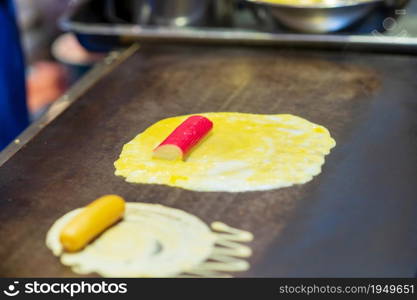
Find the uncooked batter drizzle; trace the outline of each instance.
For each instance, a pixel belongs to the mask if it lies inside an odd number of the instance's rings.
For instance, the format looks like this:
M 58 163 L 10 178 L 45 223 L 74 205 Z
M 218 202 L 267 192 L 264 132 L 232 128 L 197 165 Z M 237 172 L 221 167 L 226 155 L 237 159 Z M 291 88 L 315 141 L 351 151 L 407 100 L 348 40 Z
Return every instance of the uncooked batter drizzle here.
M 229 273 L 226 275 L 222 272 L 239 272 L 248 270 L 250 266 L 248 262 L 242 259 L 251 256 L 252 252 L 250 248 L 239 243 L 245 242 L 249 242 L 253 240 L 253 236 L 252 233 L 234 228 L 220 222 L 215 222 L 211 224 L 211 228 L 217 232 L 213 232 L 216 238 L 213 250 L 207 261 L 204 262 L 191 270 L 184 273 L 181 277 L 230 277 Z

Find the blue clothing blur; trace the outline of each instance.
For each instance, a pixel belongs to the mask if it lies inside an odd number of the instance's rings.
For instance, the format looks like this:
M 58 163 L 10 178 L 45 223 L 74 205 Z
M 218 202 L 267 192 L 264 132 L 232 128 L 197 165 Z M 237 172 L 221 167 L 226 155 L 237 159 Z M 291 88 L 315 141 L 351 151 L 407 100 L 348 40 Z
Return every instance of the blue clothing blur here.
M 12 0 L 0 0 L 0 150 L 9 144 L 28 124 L 28 114 L 26 104 L 25 75 L 25 70 L 18 29 L 16 24 L 14 8 Z

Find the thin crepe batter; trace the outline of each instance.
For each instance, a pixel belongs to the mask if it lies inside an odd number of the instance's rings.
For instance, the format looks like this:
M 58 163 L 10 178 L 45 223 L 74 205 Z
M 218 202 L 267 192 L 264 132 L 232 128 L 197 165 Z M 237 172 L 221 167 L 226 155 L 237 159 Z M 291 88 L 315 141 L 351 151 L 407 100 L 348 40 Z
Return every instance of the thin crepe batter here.
M 199 191 L 221 191 L 236 192 L 275 189 L 308 182 L 316 175 L 320 173 L 325 157 L 336 144 L 325 127 L 310 122 L 302 118 L 288 114 L 276 115 L 266 115 L 235 113 L 205 113 L 199 114 L 208 118 L 214 123 L 213 129 L 205 139 L 191 151 L 184 161 L 170 161 L 152 158 L 152 150 L 182 122 L 189 116 L 182 116 L 165 119 L 158 122 L 148 128 L 124 146 L 119 158 L 115 163 L 116 175 L 125 177 L 127 182 L 138 183 L 161 184 Z
M 123 220 L 107 230 L 100 236 L 81 251 L 74 253 L 65 253 L 59 239 L 62 228 L 81 210 L 77 209 L 66 214 L 56 221 L 47 234 L 46 244 L 64 265 L 71 266 L 73 271 L 80 274 L 97 273 L 105 277 L 162 277 L 185 276 L 212 277 L 228 276 L 225 272 L 235 272 L 248 270 L 249 265 L 243 258 L 251 256 L 251 249 L 239 243 L 252 241 L 253 237 L 251 233 L 232 228 L 222 223 L 216 222 L 211 225 L 213 231 L 203 222 L 196 217 L 183 211 L 159 205 L 142 203 L 127 203 Z

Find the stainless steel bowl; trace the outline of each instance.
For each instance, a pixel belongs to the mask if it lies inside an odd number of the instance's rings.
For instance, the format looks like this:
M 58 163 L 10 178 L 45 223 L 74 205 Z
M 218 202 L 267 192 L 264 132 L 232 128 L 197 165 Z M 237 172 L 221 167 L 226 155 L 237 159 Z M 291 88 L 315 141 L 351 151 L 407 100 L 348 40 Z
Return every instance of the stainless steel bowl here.
M 105 0 L 105 14 L 109 20 L 116 23 L 121 22 L 131 22 L 142 25 L 151 23 L 156 25 L 182 27 L 195 25 L 202 21 L 206 14 L 209 6 L 210 0 L 124 0 Z
M 365 16 L 369 13 L 376 7 L 384 2 L 384 0 L 332 0 L 314 1 L 306 0 L 300 1 L 278 0 L 274 1 L 262 0 L 246 0 L 264 7 L 281 23 L 290 28 L 299 31 L 313 33 L 323 33 L 341 30 L 351 25 Z
M 209 1 L 207 0 L 168 0 L 170 1 L 162 0 L 148 0 L 151 10 L 154 21 L 157 25 L 172 26 L 183 26 L 192 25 L 199 22 L 205 15 L 208 7 Z

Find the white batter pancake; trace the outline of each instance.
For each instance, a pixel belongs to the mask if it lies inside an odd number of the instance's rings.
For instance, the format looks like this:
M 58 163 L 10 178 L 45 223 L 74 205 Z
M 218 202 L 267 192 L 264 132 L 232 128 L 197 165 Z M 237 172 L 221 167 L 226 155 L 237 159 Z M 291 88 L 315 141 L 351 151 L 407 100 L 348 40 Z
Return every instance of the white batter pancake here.
M 80 209 L 73 210 L 56 221 L 47 234 L 46 243 L 56 256 L 60 256 L 62 264 L 71 266 L 73 271 L 80 274 L 97 273 L 105 277 L 167 277 L 183 275 L 192 276 L 224 276 L 221 272 L 230 272 L 243 271 L 249 269 L 249 264 L 238 257 L 247 257 L 251 255 L 251 249 L 238 243 L 247 242 L 253 238 L 251 233 L 232 228 L 217 222 L 212 224 L 212 228 L 223 233 L 212 232 L 206 224 L 196 217 L 180 210 L 153 204 L 137 203 L 126 203 L 126 210 L 123 220 L 106 231 L 81 251 L 74 253 L 65 253 L 59 239 L 60 231 L 75 215 L 79 213 Z
M 320 173 L 325 157 L 336 144 L 326 128 L 303 119 L 292 115 L 263 115 L 236 113 L 205 113 L 199 114 L 209 118 L 214 124 L 213 129 L 205 139 L 194 148 L 184 161 L 170 161 L 152 158 L 152 150 L 158 145 L 180 124 L 189 116 L 174 117 L 162 120 L 148 128 L 124 146 L 119 158 L 115 163 L 116 175 L 125 177 L 126 181 L 136 183 L 163 184 L 198 191 L 221 191 L 236 192 L 275 189 L 308 182 L 316 175 Z

